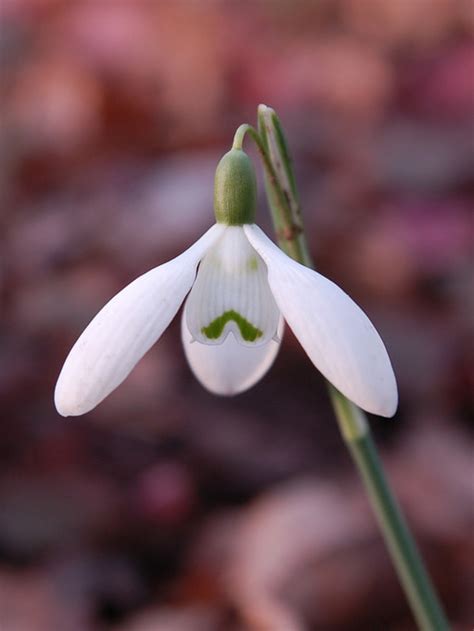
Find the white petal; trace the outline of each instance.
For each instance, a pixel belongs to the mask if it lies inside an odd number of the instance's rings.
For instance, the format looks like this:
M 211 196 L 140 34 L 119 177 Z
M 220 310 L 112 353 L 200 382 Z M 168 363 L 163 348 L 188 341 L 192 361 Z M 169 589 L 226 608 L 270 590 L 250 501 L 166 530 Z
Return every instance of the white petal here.
M 284 328 L 284 322 L 281 316 L 276 337 L 263 344 L 252 347 L 239 343 L 233 335 L 228 335 L 222 344 L 204 344 L 194 340 L 187 326 L 187 304 L 183 313 L 181 324 L 181 335 L 186 356 L 193 372 L 202 385 L 214 394 L 230 396 L 243 392 L 253 386 L 268 370 L 272 364 L 278 352 Z
M 202 261 L 194 284 L 187 301 L 187 326 L 194 340 L 207 344 L 222 344 L 230 332 L 241 344 L 253 346 L 267 343 L 276 333 L 280 315 L 268 283 L 266 265 L 247 239 L 241 226 L 228 226 L 222 235 L 208 251 Z
M 219 236 L 224 228 L 215 224 L 192 246 L 179 256 L 139 277 L 110 300 L 88 325 L 71 350 L 59 376 L 55 391 L 55 404 L 58 412 L 64 416 L 84 414 L 92 409 L 114 390 L 127 376 L 139 360 L 159 338 L 176 313 L 194 281 L 198 263 L 208 249 Z
M 276 301 L 284 317 L 314 364 L 331 383 L 350 400 L 369 412 L 389 417 L 395 413 L 398 398 L 395 377 L 385 346 L 369 319 L 350 297 L 331 281 L 286 256 L 255 224 L 243 226 L 248 239 L 268 265 L 268 280 Z

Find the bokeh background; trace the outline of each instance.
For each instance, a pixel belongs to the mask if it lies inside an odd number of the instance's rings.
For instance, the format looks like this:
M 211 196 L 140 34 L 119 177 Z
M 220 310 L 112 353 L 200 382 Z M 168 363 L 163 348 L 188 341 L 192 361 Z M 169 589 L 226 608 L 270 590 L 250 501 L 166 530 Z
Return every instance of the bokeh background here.
M 88 416 L 64 420 L 52 406 L 52 388 L 68 350 L 91 317 L 120 287 L 189 246 L 212 222 L 212 185 L 215 166 L 240 122 L 254 123 L 260 101 L 277 109 L 292 150 L 310 244 L 319 270 L 343 286 L 368 312 L 386 342 L 398 377 L 401 404 L 394 420 L 372 419 L 373 429 L 397 493 L 414 530 L 455 629 L 472 628 L 474 595 L 468 581 L 473 565 L 473 463 L 467 416 L 473 379 L 470 364 L 469 268 L 472 261 L 474 62 L 474 3 L 470 0 L 121 1 L 0 0 L 1 105 L 1 250 L 0 629 L 6 631 L 409 631 L 415 628 L 354 470 L 339 436 L 322 380 L 288 330 L 273 369 L 254 389 L 233 399 L 212 397 L 196 382 L 186 364 L 176 321 L 120 388 Z M 271 231 L 262 192 L 258 222 Z

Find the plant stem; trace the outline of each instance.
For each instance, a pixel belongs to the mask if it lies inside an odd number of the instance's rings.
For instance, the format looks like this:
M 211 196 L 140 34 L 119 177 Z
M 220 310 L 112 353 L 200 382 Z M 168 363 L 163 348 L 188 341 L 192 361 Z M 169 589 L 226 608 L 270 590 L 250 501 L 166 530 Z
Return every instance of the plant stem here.
M 428 631 L 445 631 L 449 626 L 440 605 L 414 540 L 388 482 L 364 413 L 332 386 L 328 384 L 332 401 L 342 434 L 360 474 L 386 543 L 397 573 L 420 629 Z
M 371 433 L 366 414 L 328 383 L 329 392 L 341 433 L 360 475 L 400 581 L 419 627 L 424 631 L 447 631 L 449 626 L 425 568 L 417 547 L 389 485 Z M 256 143 L 263 160 L 267 195 L 279 243 L 283 250 L 294 259 L 309 267 L 313 267 L 303 228 L 292 165 L 281 125 L 276 114 L 271 108 L 261 105 L 258 110 L 259 133 L 249 126 L 246 130 Z
M 303 259 L 308 267 L 310 261 L 302 234 L 302 225 L 294 221 L 292 211 L 288 203 L 288 193 L 279 185 L 278 177 L 265 143 L 265 138 L 253 127 L 247 124 L 241 124 L 234 134 L 233 149 L 241 149 L 245 134 L 249 134 L 256 145 L 264 166 L 264 174 L 266 191 L 273 220 L 280 244 L 287 254 L 296 260 Z
M 235 132 L 233 142 L 232 149 L 241 150 L 242 148 L 244 138 L 246 133 L 251 129 L 252 129 L 250 125 L 246 124 L 241 124 Z

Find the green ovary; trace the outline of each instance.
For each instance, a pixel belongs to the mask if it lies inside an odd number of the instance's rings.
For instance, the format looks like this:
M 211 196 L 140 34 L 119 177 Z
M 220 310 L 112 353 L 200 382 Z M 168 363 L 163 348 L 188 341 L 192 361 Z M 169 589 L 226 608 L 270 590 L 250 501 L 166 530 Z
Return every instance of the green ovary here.
M 207 326 L 201 328 L 201 332 L 209 339 L 218 339 L 222 334 L 226 324 L 231 321 L 235 321 L 239 328 L 242 338 L 248 342 L 252 342 L 263 335 L 262 331 L 254 326 L 247 320 L 237 312 L 233 310 L 228 310 L 220 316 L 216 318 Z

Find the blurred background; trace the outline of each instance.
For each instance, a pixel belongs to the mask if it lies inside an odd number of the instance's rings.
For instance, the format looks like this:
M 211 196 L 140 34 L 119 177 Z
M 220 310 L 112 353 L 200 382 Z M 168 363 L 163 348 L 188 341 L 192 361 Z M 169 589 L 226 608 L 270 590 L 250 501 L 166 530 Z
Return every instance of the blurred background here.
M 177 320 L 115 393 L 86 417 L 62 419 L 52 407 L 53 386 L 68 350 L 91 317 L 125 283 L 187 248 L 213 221 L 212 188 L 215 166 L 241 122 L 256 123 L 256 107 L 262 102 L 275 108 L 282 120 L 293 156 L 310 244 L 319 270 L 342 286 L 367 311 L 387 344 L 398 378 L 401 404 L 394 420 L 372 418 L 373 429 L 394 486 L 412 526 L 455 629 L 470 629 L 474 618 L 473 579 L 473 457 L 467 417 L 473 374 L 470 365 L 469 269 L 472 258 L 474 63 L 474 3 L 470 0 L 131 1 L 0 0 L 1 107 L 0 228 L 1 232 L 0 461 L 0 627 L 2 631 L 405 631 L 416 629 L 333 418 L 323 381 L 289 331 L 273 368 L 254 389 L 233 399 L 216 398 L 202 389 L 185 363 Z M 261 186 L 259 223 L 271 231 Z

